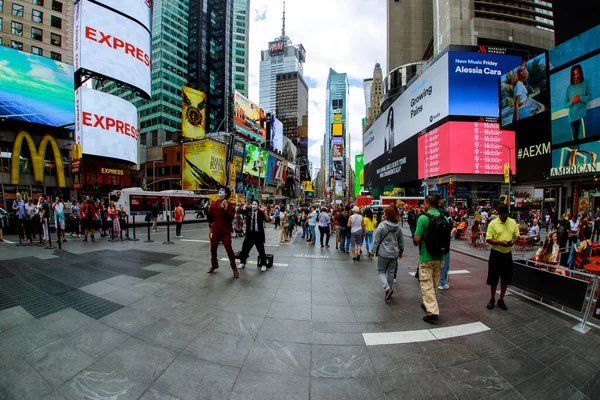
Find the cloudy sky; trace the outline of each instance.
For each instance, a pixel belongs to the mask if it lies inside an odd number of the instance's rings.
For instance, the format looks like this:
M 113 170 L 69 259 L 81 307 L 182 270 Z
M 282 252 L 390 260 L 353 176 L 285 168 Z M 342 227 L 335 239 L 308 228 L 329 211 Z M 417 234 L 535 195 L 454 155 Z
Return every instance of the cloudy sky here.
M 379 0 L 286 0 L 286 33 L 294 43 L 302 43 L 306 50 L 306 62 L 304 66 L 304 78 L 309 87 L 309 157 L 316 167 L 320 165 L 320 149 L 325 129 L 325 90 L 329 68 L 349 74 L 350 92 L 348 113 L 352 155 L 362 153 L 362 120 L 365 116 L 364 92 L 362 88 L 362 79 L 371 77 L 375 63 L 380 62 L 385 72 L 386 27 L 385 12 L 386 2 Z M 250 83 L 249 98 L 258 104 L 259 92 L 260 51 L 267 49 L 268 42 L 281 35 L 282 15 L 282 0 L 250 0 L 251 17 L 250 28 L 250 56 L 249 65 Z

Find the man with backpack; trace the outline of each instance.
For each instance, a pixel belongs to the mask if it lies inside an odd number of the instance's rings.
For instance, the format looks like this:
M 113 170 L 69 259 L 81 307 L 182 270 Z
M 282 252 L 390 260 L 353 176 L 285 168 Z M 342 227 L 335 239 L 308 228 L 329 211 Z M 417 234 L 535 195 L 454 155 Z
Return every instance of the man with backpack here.
M 442 216 L 437 208 L 439 203 L 439 196 L 433 195 L 428 195 L 423 206 L 424 215 L 419 216 L 413 239 L 415 243 L 419 245 L 419 279 L 421 291 L 423 299 L 422 308 L 426 311 L 427 315 L 422 319 L 426 322 L 433 323 L 439 319 L 439 308 L 436 297 L 437 290 L 440 279 L 445 257 L 449 251 L 450 245 L 450 237 L 452 226 L 447 219 Z

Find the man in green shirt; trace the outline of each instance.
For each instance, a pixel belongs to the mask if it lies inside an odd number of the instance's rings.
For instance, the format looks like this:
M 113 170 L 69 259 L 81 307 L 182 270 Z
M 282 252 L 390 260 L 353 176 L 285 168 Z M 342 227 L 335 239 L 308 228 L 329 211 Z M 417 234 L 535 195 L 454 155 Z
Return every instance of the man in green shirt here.
M 439 308 L 436 297 L 437 290 L 439 283 L 444 262 L 446 256 L 434 256 L 429 253 L 425 244 L 430 217 L 422 215 L 418 218 L 414 238 L 414 242 L 420 245 L 419 250 L 419 280 L 423 301 L 422 306 L 427 313 L 423 320 L 429 323 L 433 323 L 439 319 Z M 422 207 L 422 211 L 432 216 L 441 216 L 437 208 L 439 203 L 439 196 L 433 195 L 428 195 L 425 200 Z
M 488 264 L 488 273 L 487 284 L 490 285 L 491 293 L 491 298 L 487 306 L 488 309 L 493 309 L 495 304 L 495 297 L 498 283 L 501 279 L 501 288 L 500 297 L 497 304 L 500 309 L 507 310 L 507 307 L 504 301 L 504 296 L 508 285 L 511 284 L 513 273 L 513 263 L 511 250 L 514 243 L 514 239 L 519 235 L 519 229 L 516 221 L 508 217 L 508 205 L 499 205 L 498 212 L 499 217 L 492 220 L 489 224 L 486 235 L 486 242 L 491 245 L 491 249 Z

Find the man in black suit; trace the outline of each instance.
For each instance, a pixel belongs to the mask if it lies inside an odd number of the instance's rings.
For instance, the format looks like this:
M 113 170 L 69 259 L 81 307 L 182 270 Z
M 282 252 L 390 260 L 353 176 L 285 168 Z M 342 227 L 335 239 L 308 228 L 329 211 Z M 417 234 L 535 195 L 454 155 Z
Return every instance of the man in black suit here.
M 249 253 L 253 246 L 255 246 L 260 256 L 264 261 L 265 255 L 264 245 L 265 241 L 264 222 L 270 222 L 270 217 L 264 206 L 259 206 L 258 200 L 253 200 L 251 203 L 251 208 L 244 210 L 246 221 L 246 234 L 240 254 L 239 253 L 240 264 L 239 268 L 244 269 Z M 261 269 L 262 272 L 266 271 L 266 267 L 264 264 Z

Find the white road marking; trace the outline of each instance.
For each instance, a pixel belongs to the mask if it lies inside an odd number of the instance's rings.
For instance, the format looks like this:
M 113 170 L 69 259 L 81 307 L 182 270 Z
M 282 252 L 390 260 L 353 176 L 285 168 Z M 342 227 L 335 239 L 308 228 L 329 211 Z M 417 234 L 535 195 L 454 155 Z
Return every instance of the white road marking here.
M 209 240 L 191 239 L 177 239 L 183 242 L 193 242 L 206 243 L 210 243 L 210 241 Z
M 6 239 L 3 239 L 4 242 L 11 244 L 15 244 L 17 242 L 10 241 Z
M 470 271 L 466 270 L 451 270 L 447 273 L 450 275 L 466 274 L 470 274 Z M 410 275 L 415 276 L 416 272 L 409 272 Z
M 328 259 L 331 258 L 327 255 L 322 255 L 304 254 L 294 254 L 293 257 L 298 258 L 305 258 L 324 259 Z
M 273 263 L 273 266 L 283 267 L 287 267 L 288 265 L 289 264 L 281 263 Z M 247 260 L 246 264 L 255 265 L 257 265 L 257 261 Z M 229 261 L 229 259 L 227 258 L 222 258 L 219 260 L 224 261 Z
M 461 336 L 465 336 L 490 330 L 490 328 L 480 322 L 471 323 L 447 327 L 419 330 L 412 331 L 392 332 L 368 333 L 363 333 L 363 337 L 367 346 L 412 343 L 438 340 Z

